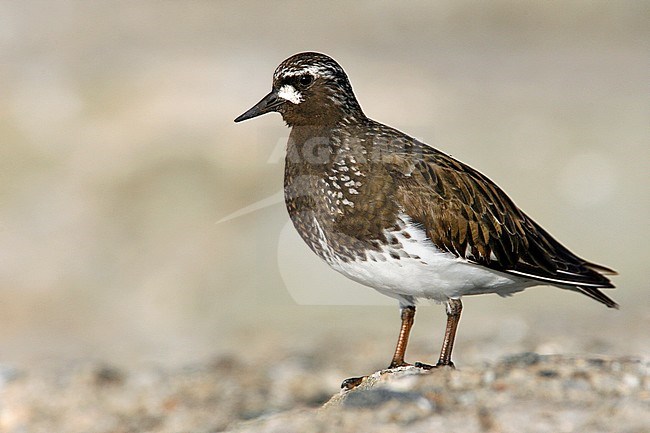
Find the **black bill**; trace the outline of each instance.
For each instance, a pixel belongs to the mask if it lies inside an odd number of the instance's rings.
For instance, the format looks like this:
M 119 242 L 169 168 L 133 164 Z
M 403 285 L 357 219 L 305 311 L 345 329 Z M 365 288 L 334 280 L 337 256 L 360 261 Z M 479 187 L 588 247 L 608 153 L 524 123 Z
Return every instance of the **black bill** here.
M 275 90 L 273 90 L 254 106 L 250 109 L 238 117 L 233 121 L 239 122 L 256 117 L 269 112 L 275 111 L 284 101 L 280 98 L 278 96 Z

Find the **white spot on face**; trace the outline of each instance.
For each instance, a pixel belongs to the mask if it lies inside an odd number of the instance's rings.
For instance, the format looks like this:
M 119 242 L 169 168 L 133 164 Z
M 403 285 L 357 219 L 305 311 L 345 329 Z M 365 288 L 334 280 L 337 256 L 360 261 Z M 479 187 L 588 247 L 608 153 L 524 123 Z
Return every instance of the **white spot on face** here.
M 303 99 L 301 93 L 296 90 L 293 86 L 289 85 L 284 85 L 279 89 L 278 93 L 278 97 L 286 100 L 294 104 L 299 104 Z

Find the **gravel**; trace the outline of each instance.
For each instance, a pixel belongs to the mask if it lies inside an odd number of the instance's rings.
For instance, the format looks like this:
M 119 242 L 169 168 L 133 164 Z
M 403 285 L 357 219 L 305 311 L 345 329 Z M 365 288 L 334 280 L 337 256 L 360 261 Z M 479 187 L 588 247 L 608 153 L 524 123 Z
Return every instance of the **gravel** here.
M 0 365 L 0 431 L 9 433 L 40 432 L 100 433 L 117 432 L 297 432 L 427 432 L 439 430 L 465 432 L 650 432 L 650 359 L 547 355 L 523 353 L 489 364 L 469 366 L 454 370 L 445 367 L 428 372 L 412 367 L 374 373 L 355 389 L 332 394 L 332 376 L 336 372 L 320 365 L 317 359 L 298 355 L 265 364 L 224 356 L 203 364 L 178 368 L 147 366 L 124 368 L 92 362 L 53 367 L 42 371 L 25 371 Z

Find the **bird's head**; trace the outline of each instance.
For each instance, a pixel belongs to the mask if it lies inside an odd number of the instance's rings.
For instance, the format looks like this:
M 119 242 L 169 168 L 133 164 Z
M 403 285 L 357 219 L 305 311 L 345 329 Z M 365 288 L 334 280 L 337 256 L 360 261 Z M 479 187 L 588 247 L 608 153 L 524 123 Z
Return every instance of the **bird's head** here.
M 274 73 L 272 91 L 253 107 L 235 119 L 235 123 L 245 120 L 270 112 L 279 112 L 289 126 L 318 125 L 328 126 L 333 125 L 347 118 L 360 118 L 363 113 L 355 97 L 347 76 L 342 68 L 335 60 L 323 54 L 311 52 L 306 52 L 291 56 L 280 64 Z

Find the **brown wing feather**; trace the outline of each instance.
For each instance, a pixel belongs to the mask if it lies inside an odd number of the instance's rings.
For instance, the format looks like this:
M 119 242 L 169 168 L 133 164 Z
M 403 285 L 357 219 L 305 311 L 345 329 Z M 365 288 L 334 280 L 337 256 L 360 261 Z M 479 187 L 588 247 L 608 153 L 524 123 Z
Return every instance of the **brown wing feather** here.
M 608 288 L 614 286 L 601 272 L 612 271 L 602 266 L 590 263 L 573 254 L 519 209 L 501 189 L 485 176 L 468 166 L 421 143 L 416 143 L 422 146 L 418 161 L 413 163 L 413 153 L 396 153 L 391 155 L 388 165 L 397 187 L 396 199 L 405 212 L 417 223 L 422 225 L 434 244 L 466 260 L 497 270 L 558 285 L 575 286 L 590 296 L 605 303 L 596 288 Z

